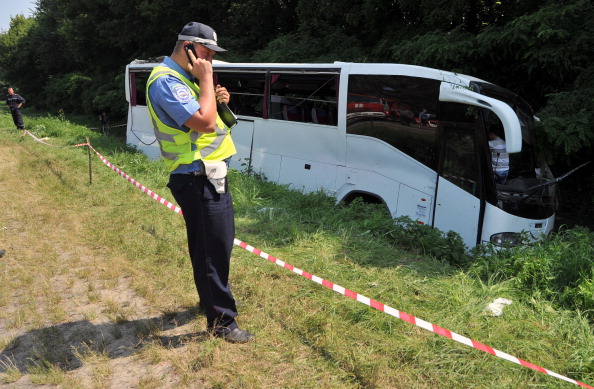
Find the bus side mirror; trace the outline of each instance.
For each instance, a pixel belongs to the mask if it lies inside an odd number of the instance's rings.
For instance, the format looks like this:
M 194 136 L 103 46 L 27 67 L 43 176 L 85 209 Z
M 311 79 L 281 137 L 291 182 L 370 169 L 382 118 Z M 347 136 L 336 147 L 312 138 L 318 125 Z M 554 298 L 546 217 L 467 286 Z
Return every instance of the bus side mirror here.
M 495 113 L 501 121 L 504 128 L 507 153 L 516 153 L 521 151 L 522 147 L 522 132 L 520 120 L 512 108 L 507 104 L 499 100 L 482 95 L 471 90 L 464 86 L 454 84 L 446 82 L 442 82 L 440 86 L 440 91 L 439 100 L 445 102 L 452 102 L 470 105 L 488 109 Z

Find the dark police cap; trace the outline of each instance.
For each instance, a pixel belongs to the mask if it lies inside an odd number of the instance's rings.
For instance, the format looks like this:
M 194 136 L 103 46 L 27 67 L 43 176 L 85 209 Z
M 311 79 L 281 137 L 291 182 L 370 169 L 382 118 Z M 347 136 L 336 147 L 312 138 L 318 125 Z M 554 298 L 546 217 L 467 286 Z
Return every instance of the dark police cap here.
M 217 45 L 217 34 L 211 27 L 201 23 L 195 22 L 190 22 L 185 25 L 182 30 L 178 37 L 178 40 L 186 41 L 190 41 L 199 43 L 210 49 L 218 52 L 222 52 L 227 51 Z

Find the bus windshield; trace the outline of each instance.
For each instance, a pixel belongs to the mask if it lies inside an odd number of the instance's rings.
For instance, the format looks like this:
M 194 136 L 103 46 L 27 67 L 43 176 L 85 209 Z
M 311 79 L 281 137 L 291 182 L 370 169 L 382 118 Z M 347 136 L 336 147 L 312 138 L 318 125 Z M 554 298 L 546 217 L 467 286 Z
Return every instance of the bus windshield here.
M 557 207 L 556 192 L 556 182 L 545 160 L 540 156 L 536 142 L 534 123 L 534 116 L 531 108 L 523 99 L 509 91 L 489 83 L 473 82 L 474 88 L 480 93 L 507 103 L 516 113 L 521 124 L 522 136 L 522 150 L 518 153 L 505 154 L 505 140 L 503 134 L 500 130 L 501 124 L 494 114 L 486 109 L 482 116 L 487 138 L 489 142 L 493 183 L 490 184 L 495 193 L 496 205 L 511 214 L 530 219 L 544 219 L 553 215 Z M 507 168 L 507 177 L 501 178 L 505 173 Z

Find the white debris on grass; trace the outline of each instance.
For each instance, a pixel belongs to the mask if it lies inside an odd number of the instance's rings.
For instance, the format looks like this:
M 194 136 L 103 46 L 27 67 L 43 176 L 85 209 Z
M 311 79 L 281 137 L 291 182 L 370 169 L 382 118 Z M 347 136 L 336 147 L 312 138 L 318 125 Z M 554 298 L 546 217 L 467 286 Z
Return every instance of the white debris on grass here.
M 499 316 L 503 314 L 503 310 L 504 306 L 513 304 L 512 303 L 512 301 L 504 298 L 497 298 L 491 303 L 486 307 L 486 314 L 492 316 Z

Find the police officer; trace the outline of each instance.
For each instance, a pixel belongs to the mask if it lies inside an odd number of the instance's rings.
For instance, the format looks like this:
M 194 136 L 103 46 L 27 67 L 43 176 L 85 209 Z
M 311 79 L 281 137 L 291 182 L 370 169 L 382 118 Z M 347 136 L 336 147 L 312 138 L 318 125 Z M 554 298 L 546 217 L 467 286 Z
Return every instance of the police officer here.
M 168 187 L 181 208 L 185 222 L 189 249 L 195 283 L 200 300 L 200 304 L 206 315 L 208 332 L 231 342 L 244 343 L 253 339 L 254 335 L 239 328 L 236 322 L 237 308 L 228 280 L 231 255 L 235 230 L 233 206 L 225 175 L 228 160 L 236 151 L 229 129 L 217 114 L 217 102 L 228 103 L 230 96 L 226 89 L 214 84 L 213 78 L 212 59 L 216 52 L 226 51 L 217 45 L 217 35 L 211 27 L 192 21 L 183 27 L 171 56 L 165 58 L 162 64 L 154 68 L 147 82 L 147 98 L 149 111 L 163 159 L 170 172 Z M 213 181 L 205 173 L 213 170 L 217 180 Z
M 25 99 L 19 95 L 15 93 L 13 88 L 9 86 L 7 96 L 6 103 L 9 107 L 12 115 L 15 126 L 20 130 L 24 130 L 24 125 L 20 109 L 25 102 Z

